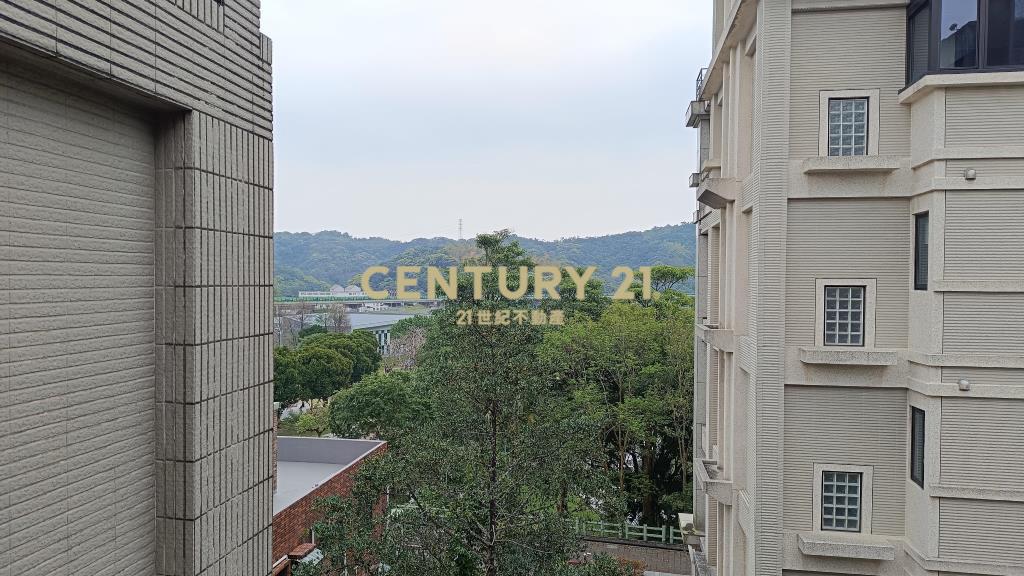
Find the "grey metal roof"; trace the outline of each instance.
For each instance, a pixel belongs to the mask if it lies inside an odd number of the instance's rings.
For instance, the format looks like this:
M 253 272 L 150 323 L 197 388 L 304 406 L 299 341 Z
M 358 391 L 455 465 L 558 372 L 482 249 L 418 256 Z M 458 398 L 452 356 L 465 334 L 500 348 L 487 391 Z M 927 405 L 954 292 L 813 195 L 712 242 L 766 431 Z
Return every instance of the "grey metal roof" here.
M 402 319 L 415 317 L 415 314 L 398 314 L 376 313 L 348 313 L 351 324 L 353 330 L 360 329 L 383 327 L 390 327 Z
M 354 439 L 291 437 L 281 436 L 278 440 L 277 486 L 274 496 L 274 515 L 302 498 L 335 475 L 363 458 L 384 443 L 379 441 Z

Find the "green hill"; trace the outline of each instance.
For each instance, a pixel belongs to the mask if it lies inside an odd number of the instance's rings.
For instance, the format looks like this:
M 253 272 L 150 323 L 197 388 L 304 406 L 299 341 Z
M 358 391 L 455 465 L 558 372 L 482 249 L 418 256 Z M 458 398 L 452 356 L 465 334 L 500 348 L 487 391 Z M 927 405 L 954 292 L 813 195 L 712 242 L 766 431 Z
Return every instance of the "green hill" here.
M 334 284 L 347 285 L 369 266 L 382 265 L 391 268 L 401 265 L 444 267 L 454 265 L 474 252 L 473 241 L 442 238 L 420 238 L 405 242 L 376 238 L 355 238 L 348 234 L 335 231 L 326 231 L 313 234 L 281 232 L 275 234 L 275 291 L 278 296 L 295 296 L 299 290 L 320 290 Z M 540 263 L 598 266 L 598 277 L 607 282 L 614 266 L 636 267 L 662 264 L 686 266 L 694 265 L 694 225 L 685 223 L 654 228 L 649 230 L 596 237 L 574 237 L 551 241 L 516 237 L 521 245 Z

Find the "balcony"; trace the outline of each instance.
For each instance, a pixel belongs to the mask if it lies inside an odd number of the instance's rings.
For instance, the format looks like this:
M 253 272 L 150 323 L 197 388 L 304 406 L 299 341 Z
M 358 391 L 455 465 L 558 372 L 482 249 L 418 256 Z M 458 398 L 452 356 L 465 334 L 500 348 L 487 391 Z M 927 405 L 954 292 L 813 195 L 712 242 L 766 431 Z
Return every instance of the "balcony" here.
M 718 328 L 716 324 L 709 325 L 703 324 L 699 324 L 695 326 L 699 338 L 714 348 L 724 352 L 735 352 L 735 339 L 733 329 L 724 329 Z
M 702 178 L 697 187 L 697 201 L 702 204 L 714 209 L 724 208 L 728 202 L 734 202 L 736 199 L 738 184 L 736 179 L 732 178 L 724 178 L 716 176 L 708 176 L 708 173 L 721 173 L 716 169 L 714 170 L 707 170 L 702 174 Z
M 717 460 L 701 459 L 694 468 L 694 478 L 698 489 L 702 489 L 708 496 L 725 505 L 733 505 L 733 481 L 721 478 L 722 471 L 717 465 Z
M 690 102 L 687 112 L 686 123 L 686 127 L 695 128 L 699 127 L 701 121 L 706 120 L 710 118 L 710 105 L 708 101 L 695 100 Z
M 695 172 L 690 174 L 689 181 L 689 188 L 695 188 L 699 187 L 702 178 L 700 172 Z

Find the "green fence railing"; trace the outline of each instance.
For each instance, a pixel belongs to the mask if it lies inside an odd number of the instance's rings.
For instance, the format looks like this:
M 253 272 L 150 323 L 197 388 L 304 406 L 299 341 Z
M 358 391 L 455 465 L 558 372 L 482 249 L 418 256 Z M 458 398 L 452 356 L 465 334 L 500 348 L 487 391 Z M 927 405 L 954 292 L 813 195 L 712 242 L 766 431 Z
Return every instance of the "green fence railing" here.
M 675 545 L 685 545 L 686 536 L 680 529 L 672 526 L 662 526 L 658 527 L 633 524 L 627 522 L 619 523 L 613 523 L 598 521 L 589 521 L 577 519 L 572 522 L 577 533 L 584 537 L 588 536 L 661 543 Z

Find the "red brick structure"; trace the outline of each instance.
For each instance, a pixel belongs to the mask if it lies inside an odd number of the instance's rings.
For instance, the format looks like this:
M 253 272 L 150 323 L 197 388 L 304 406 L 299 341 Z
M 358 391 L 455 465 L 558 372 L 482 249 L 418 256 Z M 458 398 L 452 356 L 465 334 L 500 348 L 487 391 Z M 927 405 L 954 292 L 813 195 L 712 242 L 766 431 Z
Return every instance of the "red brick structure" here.
M 356 452 L 352 452 L 351 443 L 367 441 L 303 438 L 282 438 L 278 453 L 281 458 L 278 483 L 279 491 L 275 496 L 290 499 L 295 496 L 282 493 L 289 488 L 289 483 L 299 482 L 302 495 L 275 513 L 273 520 L 272 546 L 275 568 L 279 568 L 286 556 L 296 559 L 302 558 L 312 550 L 312 545 L 303 550 L 299 548 L 311 541 L 310 529 L 321 517 L 314 507 L 316 500 L 334 495 L 345 496 L 350 493 L 354 478 L 360 467 L 368 459 L 384 453 L 387 449 L 387 444 L 382 442 L 357 445 Z M 335 465 L 336 471 L 323 481 L 317 480 L 315 486 L 308 481 L 310 471 L 292 472 L 292 465 L 305 466 L 326 466 Z M 343 442 L 350 443 L 345 445 L 349 453 L 332 459 L 331 449 Z M 287 442 L 303 443 L 301 455 L 289 447 Z M 295 474 L 301 478 L 288 478 L 288 474 Z M 297 463 L 294 458 L 301 458 Z M 308 448 L 315 447 L 313 451 Z

